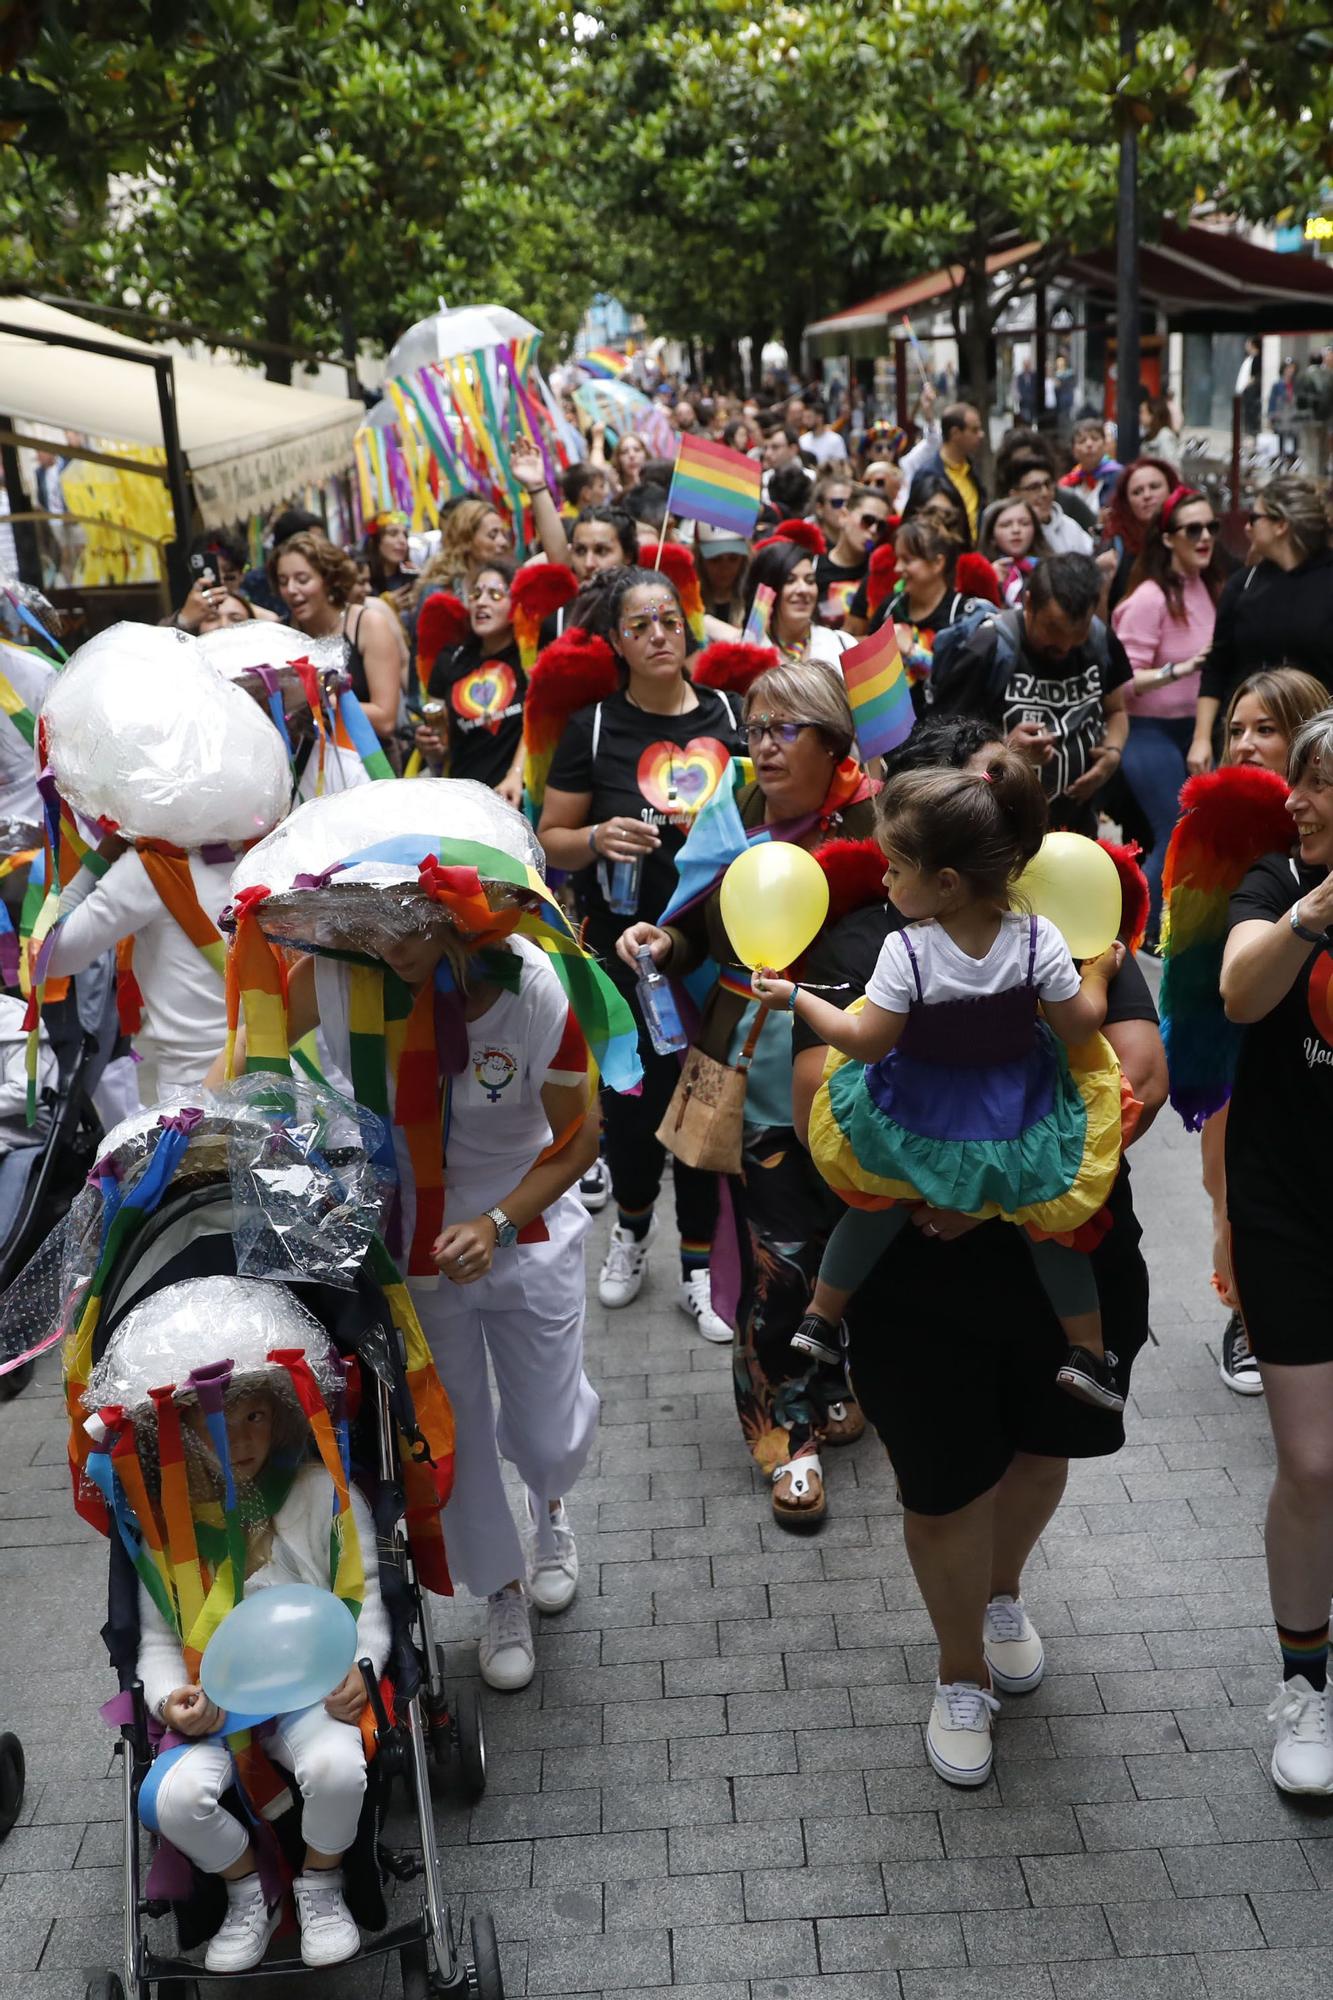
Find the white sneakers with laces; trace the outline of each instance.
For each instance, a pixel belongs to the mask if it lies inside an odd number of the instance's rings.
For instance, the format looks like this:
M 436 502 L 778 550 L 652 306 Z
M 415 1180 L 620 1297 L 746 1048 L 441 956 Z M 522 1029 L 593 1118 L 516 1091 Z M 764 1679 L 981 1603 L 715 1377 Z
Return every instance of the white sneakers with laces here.
M 551 1553 L 543 1553 L 539 1548 L 531 1498 L 527 1502 L 527 1525 L 524 1538 L 528 1562 L 527 1575 L 528 1594 L 539 1611 L 547 1615 L 558 1613 L 567 1608 L 576 1594 L 579 1575 L 579 1559 L 574 1535 L 563 1501 L 549 1517 L 555 1547 Z
M 703 1338 L 713 1344 L 731 1344 L 733 1331 L 731 1325 L 713 1310 L 711 1295 L 711 1272 L 705 1265 L 693 1271 L 688 1278 L 682 1278 L 677 1295 L 680 1308 L 694 1319 Z
M 974 1683 L 937 1684 L 926 1735 L 927 1754 L 932 1767 L 946 1781 L 961 1788 L 981 1786 L 990 1776 L 993 1760 L 992 1717 L 1001 1707 L 994 1694 Z
M 657 1233 L 657 1219 L 655 1214 L 643 1238 L 637 1238 L 617 1223 L 612 1228 L 606 1256 L 598 1280 L 598 1294 L 601 1304 L 608 1308 L 624 1307 L 638 1296 L 645 1275 L 650 1247 Z
M 1289 1793 L 1333 1795 L 1333 1729 L 1330 1714 L 1330 1689 L 1314 1690 L 1302 1675 L 1283 1683 L 1268 1711 L 1268 1720 L 1277 1725 L 1277 1736 L 1271 1762 L 1271 1774 L 1277 1787 Z
M 302 1962 L 309 1967 L 327 1967 L 340 1963 L 353 1956 L 360 1947 L 359 1930 L 347 1907 L 343 1894 L 343 1871 L 340 1867 L 324 1870 L 309 1870 L 296 1878 L 292 1886 L 300 1928 Z
M 1039 1684 L 1044 1674 L 1044 1649 L 1040 1638 L 1027 1615 L 1021 1599 L 1003 1595 L 992 1598 L 986 1609 L 983 1630 L 983 1651 L 994 1689 L 1007 1694 L 1023 1694 L 1033 1691 Z
M 611 1193 L 610 1173 L 605 1159 L 599 1156 L 578 1183 L 579 1196 L 586 1211 L 593 1214 L 599 1213 L 606 1205 Z
M 207 1945 L 203 1965 L 208 1972 L 226 1974 L 248 1971 L 261 1962 L 281 1916 L 281 1904 L 269 1909 L 258 1875 L 254 1873 L 226 1883 L 228 1907 L 221 1926 Z
M 486 1627 L 478 1646 L 479 1671 L 486 1684 L 500 1691 L 516 1691 L 531 1683 L 535 1669 L 535 1653 L 525 1592 L 502 1589 L 487 1597 Z

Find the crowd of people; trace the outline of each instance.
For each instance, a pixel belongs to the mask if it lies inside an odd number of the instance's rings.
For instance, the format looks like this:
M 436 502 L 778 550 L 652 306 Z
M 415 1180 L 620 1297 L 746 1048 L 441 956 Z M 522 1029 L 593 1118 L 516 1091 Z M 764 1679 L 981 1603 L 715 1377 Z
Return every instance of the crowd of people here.
M 775 1522 L 808 1533 L 829 1516 L 825 1456 L 874 1427 L 893 1461 L 911 1561 L 940 1646 L 926 1748 L 941 1778 L 968 1787 L 989 1776 L 998 1699 L 1037 1687 L 1045 1650 L 1022 1601 L 1023 1569 L 1061 1499 L 1070 1460 L 1115 1453 L 1150 1300 L 1127 1155 L 1168 1099 L 1168 1066 L 1144 959 L 1171 953 L 1172 858 L 1186 780 L 1290 785 L 1280 845 L 1247 855 L 1224 810 L 1198 819 L 1235 875 L 1219 992 L 1240 1044 L 1233 1093 L 1204 1124 L 1202 1198 L 1213 1203 L 1215 1286 L 1229 1309 L 1221 1374 L 1239 1394 L 1265 1393 L 1279 1460 L 1267 1527 L 1273 1609 L 1283 1661 L 1272 1775 L 1283 1788 L 1333 1794 L 1327 1622 L 1333 1579 L 1333 1341 L 1324 1297 L 1321 1224 L 1332 1194 L 1324 1133 L 1333 1098 L 1333 562 L 1324 496 L 1302 477 L 1272 477 L 1247 511 L 1245 558 L 1228 557 L 1213 504 L 1159 447 L 1121 465 L 1100 421 L 1075 423 L 1067 450 L 1021 425 L 991 453 L 975 406 L 928 407 L 918 443 L 866 428 L 853 453 L 816 396 L 731 402 L 682 394 L 673 421 L 761 462 L 763 505 L 751 540 L 670 517 L 671 468 L 633 435 L 604 439 L 550 491 L 539 454 L 519 444 L 512 467 L 528 498 L 523 539 L 485 497 L 453 501 L 425 546 L 396 514 L 372 522 L 358 551 L 335 548 L 313 516 L 284 512 L 260 570 L 217 537 L 197 547 L 196 578 L 173 623 L 202 637 L 257 620 L 348 681 L 399 785 L 473 779 L 506 805 L 634 1026 L 643 1080 L 586 1104 L 587 1043 L 543 950 L 515 938 L 506 968 L 419 938 L 384 947 L 377 973 L 419 999 L 448 971 L 472 1054 L 451 1097 L 444 1210 L 417 1231 L 407 1278 L 457 1421 L 457 1479 L 443 1521 L 456 1577 L 487 1605 L 479 1671 L 494 1688 L 520 1690 L 535 1671 L 531 1613 L 558 1614 L 578 1590 L 578 1547 L 565 1502 L 592 1445 L 599 1405 L 582 1363 L 588 1214 L 615 1210 L 594 1290 L 609 1314 L 631 1306 L 649 1280 L 670 1153 L 674 1298 L 702 1339 L 731 1346 L 739 1441 L 768 1483 Z M 109 843 L 107 873 L 66 890 L 51 968 L 60 973 L 138 934 L 144 1091 L 222 1081 L 223 984 L 138 854 Z M 829 913 L 797 965 L 743 972 L 727 932 L 718 870 L 686 888 L 681 854 L 704 806 L 733 786 L 741 836 L 794 844 L 824 872 Z M 1111 840 L 1126 887 L 1120 940 L 1082 965 L 1014 889 L 1049 828 Z M 743 1081 L 735 1160 L 722 1169 L 677 1152 L 684 1036 L 664 1039 L 644 982 L 672 981 L 694 1058 Z M 839 658 L 889 622 L 910 682 L 917 726 L 888 758 L 863 762 Z M 355 1075 L 356 965 L 306 956 L 285 984 L 291 1037 L 318 1032 L 333 1075 Z M 215 1826 L 204 1864 L 237 1880 L 234 1952 L 268 1942 L 248 1855 Z M 211 929 L 230 893 L 231 860 L 189 855 L 194 900 Z M 501 1458 L 519 1466 L 529 1507 L 516 1527 L 501 1486 Z M 191 1736 L 188 1689 L 162 1687 L 172 1725 Z M 412 1155 L 423 1217 L 429 1178 Z

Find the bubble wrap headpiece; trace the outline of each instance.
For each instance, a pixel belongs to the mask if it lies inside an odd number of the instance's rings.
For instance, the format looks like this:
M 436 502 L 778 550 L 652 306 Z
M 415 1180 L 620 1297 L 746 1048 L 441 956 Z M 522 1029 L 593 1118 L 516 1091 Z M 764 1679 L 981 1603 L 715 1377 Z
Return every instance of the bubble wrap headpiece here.
M 229 626 L 201 636 L 198 643 L 204 656 L 225 678 L 244 689 L 268 713 L 271 693 L 278 692 L 287 722 L 299 727 L 310 720 L 312 684 L 329 699 L 351 681 L 344 669 L 317 666 L 313 659 L 310 640 L 292 629 L 269 620 L 252 619 L 241 625 Z M 294 669 L 297 661 L 305 664 L 305 674 Z
M 151 1412 L 151 1390 L 173 1385 L 182 1393 L 192 1372 L 228 1360 L 232 1363 L 231 1395 L 262 1384 L 286 1398 L 291 1394 L 286 1372 L 266 1358 L 272 1349 L 299 1349 L 327 1400 L 332 1400 L 342 1380 L 325 1330 L 284 1286 L 254 1279 L 215 1276 L 184 1281 L 157 1293 L 131 1308 L 116 1329 L 93 1370 L 82 1401 L 90 1411 L 118 1405 L 137 1418 Z
M 278 823 L 290 802 L 290 774 L 282 743 L 253 702 L 211 665 L 198 640 L 173 629 L 123 622 L 80 647 L 52 687 L 42 712 L 48 757 L 62 796 L 85 817 L 106 823 L 130 840 L 156 840 L 187 849 L 252 842 Z

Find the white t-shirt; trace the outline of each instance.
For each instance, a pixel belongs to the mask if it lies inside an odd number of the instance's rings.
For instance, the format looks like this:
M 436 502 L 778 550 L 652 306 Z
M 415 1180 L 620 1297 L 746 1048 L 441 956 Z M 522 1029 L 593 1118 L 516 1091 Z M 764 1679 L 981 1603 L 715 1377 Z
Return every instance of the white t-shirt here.
M 587 1045 L 547 954 L 528 939 L 511 938 L 507 944 L 523 961 L 518 992 L 503 992 L 483 1015 L 467 1024 L 469 1055 L 462 1074 L 454 1079 L 446 1157 L 446 1222 L 475 1216 L 502 1201 L 523 1178 L 553 1137 L 540 1094 L 545 1083 L 576 1085 L 586 1077 Z M 316 958 L 315 973 L 321 1024 L 335 1064 L 346 1076 L 351 1074 L 347 1013 L 349 985 L 345 968 L 332 960 Z M 404 1226 L 409 1238 L 414 1208 L 409 1163 L 401 1131 L 394 1132 L 404 1196 Z
M 988 954 L 980 961 L 965 953 L 939 924 L 929 921 L 914 923 L 886 938 L 866 990 L 868 999 L 888 1012 L 905 1015 L 918 999 L 917 983 L 907 945 L 909 939 L 921 978 L 921 998 L 928 1003 L 980 998 L 1023 986 L 1028 978 L 1031 920 L 1026 913 L 1010 911 L 1003 914 L 1000 930 Z M 1040 999 L 1057 1003 L 1072 998 L 1080 989 L 1080 978 L 1064 939 L 1049 919 L 1038 917 L 1032 982 Z
M 61 896 L 61 921 L 48 967 L 53 976 L 77 974 L 124 937 L 134 936 L 133 971 L 143 999 L 143 1026 L 135 1040 L 149 1059 L 165 1065 L 172 1084 L 200 1082 L 225 1042 L 226 1022 L 223 976 L 215 972 L 164 906 L 136 851 L 129 850 L 115 861 L 99 882 L 83 869 Z M 201 908 L 214 923 L 230 899 L 231 860 L 207 863 L 194 853 L 189 858 L 190 873 Z
M 848 456 L 845 442 L 841 434 L 830 429 L 826 429 L 819 436 L 812 432 L 803 433 L 800 440 L 800 450 L 812 456 L 821 467 L 840 461 L 846 461 Z
M 324 797 L 371 782 L 361 758 L 356 752 L 331 744 L 325 750 L 324 773 Z M 316 797 L 319 772 L 318 745 L 312 747 L 294 788 L 293 807 Z
M 1043 525 L 1042 532 L 1049 551 L 1055 554 L 1072 553 L 1091 554 L 1093 543 L 1091 535 L 1081 524 L 1063 511 L 1057 503 L 1052 510 L 1051 520 Z

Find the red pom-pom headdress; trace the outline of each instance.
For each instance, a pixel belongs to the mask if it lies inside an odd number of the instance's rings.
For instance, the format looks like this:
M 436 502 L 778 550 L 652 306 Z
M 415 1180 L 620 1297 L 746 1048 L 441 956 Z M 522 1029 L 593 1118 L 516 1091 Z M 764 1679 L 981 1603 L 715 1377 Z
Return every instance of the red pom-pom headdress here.
M 769 536 L 754 545 L 754 552 L 778 542 L 792 542 L 807 550 L 812 557 L 818 557 L 827 553 L 826 537 L 815 523 L 799 519 L 789 519 L 780 523 Z
M 857 910 L 887 902 L 887 892 L 884 886 L 885 857 L 875 839 L 852 840 L 840 838 L 814 850 L 814 858 L 828 879 L 830 899 L 827 923 L 833 923 Z
M 642 552 L 644 567 L 658 569 L 676 589 L 691 633 L 697 643 L 702 643 L 705 636 L 703 599 L 698 572 L 691 550 L 682 543 L 668 541 Z
M 893 593 L 898 580 L 896 551 L 891 540 L 881 543 L 871 554 L 867 577 L 867 605 L 869 613 L 873 614 Z
M 1142 850 L 1137 842 L 1131 841 L 1122 845 L 1103 840 L 1098 843 L 1110 856 L 1116 867 L 1120 881 L 1122 901 L 1122 920 L 1117 935 L 1132 953 L 1138 950 L 1145 936 L 1150 906 L 1149 885 L 1137 858 Z
M 615 693 L 619 684 L 615 654 L 608 643 L 575 625 L 541 651 L 533 668 L 524 705 L 523 726 L 525 752 L 524 783 L 531 804 L 541 806 L 556 746 L 569 718 L 578 710 Z
M 744 696 L 757 677 L 780 664 L 776 648 L 717 640 L 694 657 L 690 664 L 690 676 L 694 684 Z

